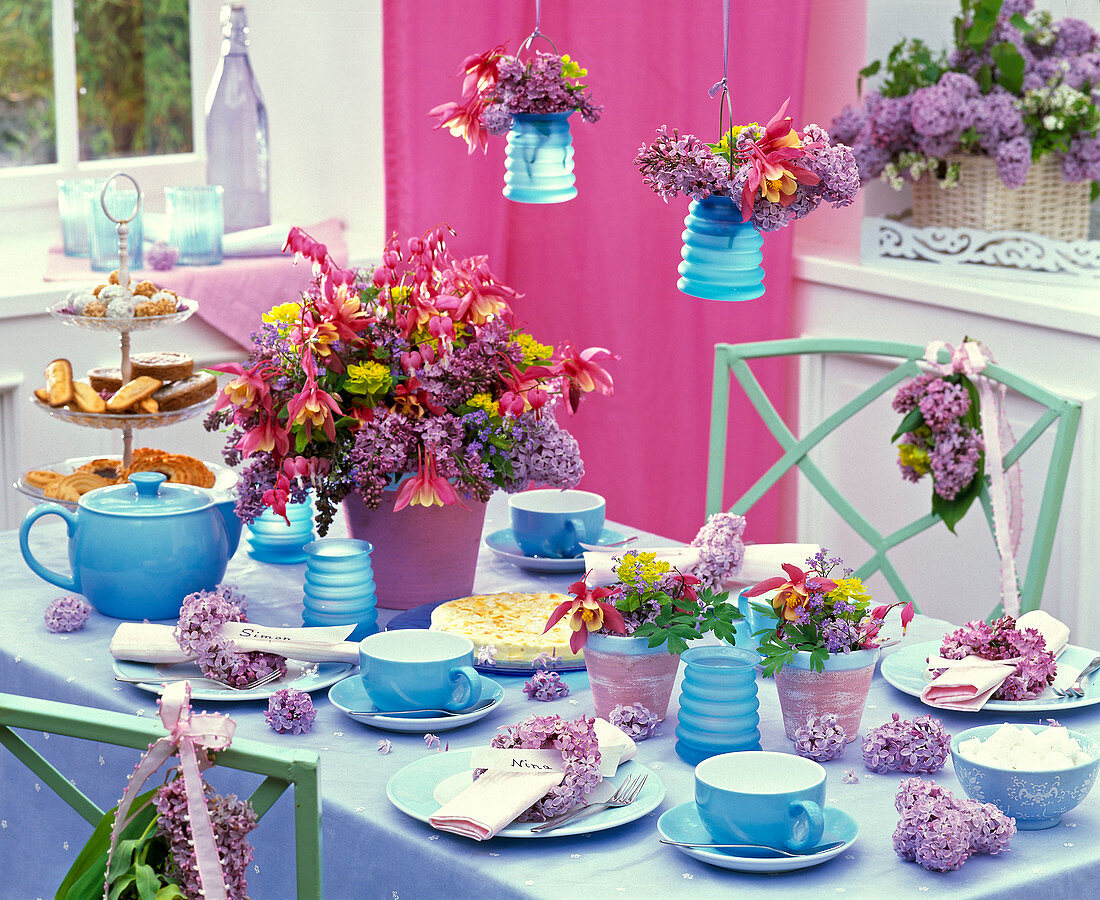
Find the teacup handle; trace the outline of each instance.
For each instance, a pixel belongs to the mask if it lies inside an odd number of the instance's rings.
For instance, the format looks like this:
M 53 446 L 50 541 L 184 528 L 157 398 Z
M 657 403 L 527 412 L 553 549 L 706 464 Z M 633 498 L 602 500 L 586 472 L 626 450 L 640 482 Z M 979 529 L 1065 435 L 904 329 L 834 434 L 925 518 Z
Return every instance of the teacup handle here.
M 453 670 L 450 674 L 452 684 L 457 685 L 464 682 L 465 687 L 459 699 L 452 698 L 449 702 L 444 704 L 444 708 L 451 711 L 460 711 L 474 705 L 480 700 L 482 688 L 482 681 L 480 676 L 472 666 L 463 666 Z
M 556 556 L 561 557 L 569 555 L 578 543 L 589 541 L 584 521 L 580 519 L 568 518 L 563 524 L 565 534 L 560 542 L 553 542 L 558 545 L 547 548 Z
M 29 532 L 33 523 L 42 516 L 51 514 L 59 516 L 66 520 L 68 537 L 71 542 L 77 523 L 76 513 L 56 504 L 46 503 L 37 506 L 29 512 L 22 521 L 19 532 L 19 542 L 22 555 L 30 569 L 37 575 L 48 582 L 75 593 L 82 593 L 76 568 L 70 576 L 66 576 L 45 567 L 33 556 L 29 546 Z
M 820 841 L 824 828 L 824 817 L 821 807 L 816 802 L 809 800 L 799 800 L 791 803 L 788 808 L 788 824 L 786 842 L 786 847 L 791 850 L 798 851 L 806 849 L 815 845 Z M 805 828 L 799 828 L 800 821 L 805 821 Z

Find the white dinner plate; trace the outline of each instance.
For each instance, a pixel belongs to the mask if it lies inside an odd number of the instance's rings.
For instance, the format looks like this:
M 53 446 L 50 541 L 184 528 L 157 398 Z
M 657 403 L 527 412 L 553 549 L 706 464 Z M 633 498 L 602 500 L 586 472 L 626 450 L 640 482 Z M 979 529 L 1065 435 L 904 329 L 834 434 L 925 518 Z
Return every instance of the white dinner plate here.
M 939 655 L 941 641 L 929 641 L 902 648 L 882 660 L 880 670 L 885 680 L 902 692 L 918 698 L 929 682 L 925 675 L 927 657 Z M 980 711 L 994 711 L 1027 714 L 1038 712 L 1051 712 L 1089 706 L 1100 703 L 1100 685 L 1097 681 L 1097 676 L 1092 676 L 1084 683 L 1085 696 L 1080 698 L 1039 697 L 1035 699 L 1014 701 L 992 700 L 985 703 Z M 1097 655 L 1096 651 L 1069 644 L 1058 658 L 1057 663 L 1082 669 Z
M 429 754 L 404 767 L 391 777 L 387 785 L 387 796 L 396 808 L 419 821 L 426 822 L 442 805 L 436 794 L 438 785 L 451 778 L 455 794 L 472 781 L 471 754 L 470 748 Z M 594 812 L 546 833 L 537 833 L 530 831 L 538 822 L 512 823 L 501 830 L 495 837 L 518 838 L 549 838 L 575 836 L 617 827 L 638 820 L 658 807 L 664 799 L 665 787 L 655 773 L 633 760 L 619 766 L 615 776 L 608 780 L 616 787 L 631 776 L 646 775 L 646 781 L 637 799 L 627 806 Z M 466 782 L 453 777 L 468 772 L 471 780 Z
M 347 676 L 355 667 L 352 663 L 333 662 L 311 663 L 287 658 L 287 672 L 281 679 L 250 690 L 235 690 L 204 678 L 195 663 L 184 663 L 171 665 L 119 660 L 114 661 L 114 673 L 128 678 L 148 676 L 148 680 L 135 684 L 139 688 L 159 695 L 165 686 L 157 678 L 164 677 L 173 679 L 193 673 L 191 696 L 193 700 L 237 702 L 235 701 L 265 700 L 282 688 L 293 688 L 307 693 L 329 687 Z
M 355 720 L 382 730 L 405 733 L 421 733 L 451 730 L 476 722 L 490 714 L 503 700 L 504 688 L 496 682 L 482 676 L 482 702 L 491 701 L 488 705 L 469 713 L 447 716 L 424 714 L 417 716 L 396 716 L 373 710 L 373 705 L 359 676 L 353 676 L 344 679 L 332 686 L 328 695 L 331 702 L 346 715 Z

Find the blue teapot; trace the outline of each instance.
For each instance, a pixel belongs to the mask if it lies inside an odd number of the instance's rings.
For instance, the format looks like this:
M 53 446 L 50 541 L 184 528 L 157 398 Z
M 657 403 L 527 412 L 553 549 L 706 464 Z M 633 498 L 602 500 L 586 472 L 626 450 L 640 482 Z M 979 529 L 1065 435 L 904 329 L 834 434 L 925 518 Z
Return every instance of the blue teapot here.
M 20 526 L 20 550 L 29 567 L 41 578 L 64 589 L 84 595 L 99 613 L 121 619 L 165 619 L 178 617 L 184 596 L 192 592 L 213 589 L 223 578 L 228 562 L 237 549 L 242 527 L 231 498 L 217 501 L 208 491 L 180 484 L 165 484 L 165 476 L 157 471 L 131 474 L 130 483 L 97 489 L 82 496 L 75 512 L 56 504 L 41 504 L 28 513 Z M 28 539 L 30 528 L 39 517 L 53 514 L 66 519 L 71 577 L 44 567 L 31 552 Z

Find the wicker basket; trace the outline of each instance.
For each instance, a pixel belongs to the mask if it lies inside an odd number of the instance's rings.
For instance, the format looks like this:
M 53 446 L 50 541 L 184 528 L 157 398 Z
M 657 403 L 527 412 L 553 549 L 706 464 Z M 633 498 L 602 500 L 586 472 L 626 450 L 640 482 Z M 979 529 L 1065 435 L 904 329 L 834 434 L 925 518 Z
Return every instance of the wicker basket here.
M 1023 185 L 1015 189 L 1006 188 L 998 175 L 993 158 L 977 155 L 957 155 L 948 157 L 948 162 L 960 162 L 960 175 L 956 187 L 944 189 L 932 178 L 924 177 L 912 185 L 912 202 L 915 227 L 922 228 L 932 226 L 981 229 L 988 231 L 1025 231 L 1064 241 L 1087 239 L 1089 227 L 1089 181 L 1068 183 L 1062 178 L 1060 162 L 1049 154 L 1032 166 Z

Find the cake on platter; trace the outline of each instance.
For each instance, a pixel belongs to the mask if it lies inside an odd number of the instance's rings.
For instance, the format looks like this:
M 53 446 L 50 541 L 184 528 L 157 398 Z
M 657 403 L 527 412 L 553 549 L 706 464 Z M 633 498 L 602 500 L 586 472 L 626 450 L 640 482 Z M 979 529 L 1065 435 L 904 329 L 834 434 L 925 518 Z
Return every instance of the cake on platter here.
M 475 644 L 475 655 L 484 648 L 493 648 L 492 658 L 497 665 L 530 664 L 540 657 L 556 657 L 566 663 L 577 663 L 583 661 L 583 654 L 571 652 L 569 645 L 571 630 L 564 619 L 544 634 L 543 630 L 550 615 L 559 604 L 570 599 L 568 595 L 546 592 L 522 593 L 506 592 L 461 598 L 445 602 L 432 610 L 430 629 L 455 633 L 468 637 Z

